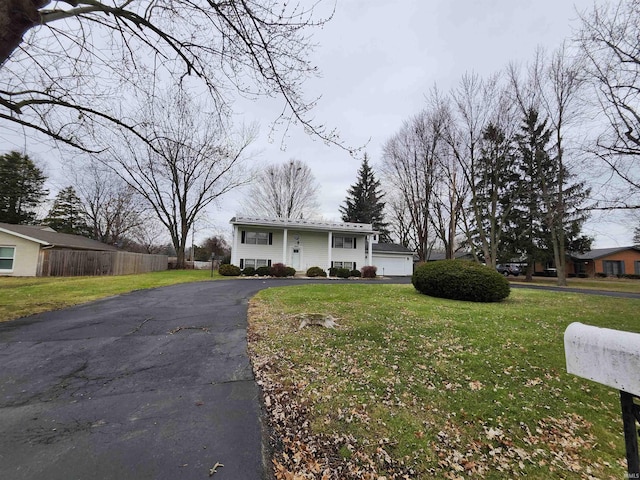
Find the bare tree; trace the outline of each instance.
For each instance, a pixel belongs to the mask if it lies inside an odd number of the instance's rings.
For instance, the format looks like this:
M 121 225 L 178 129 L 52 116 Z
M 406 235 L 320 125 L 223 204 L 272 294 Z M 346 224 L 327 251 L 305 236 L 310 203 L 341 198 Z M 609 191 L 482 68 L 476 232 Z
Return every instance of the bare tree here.
M 402 230 L 405 237 L 413 240 L 411 247 L 415 249 L 421 261 L 428 259 L 435 242 L 435 235 L 430 214 L 430 210 L 434 204 L 440 164 L 438 156 L 441 152 L 443 141 L 443 117 L 437 112 L 424 110 L 405 122 L 400 130 L 385 143 L 383 151 L 382 170 L 386 188 L 395 199 L 395 205 L 400 208 L 392 220 L 392 227 L 398 231 Z M 393 225 L 397 220 L 403 220 L 403 226 Z M 410 234 L 403 232 L 410 230 Z
M 139 123 L 144 130 L 146 138 L 152 139 L 152 144 L 140 141 L 137 136 L 128 135 L 126 130 L 121 132 L 120 147 L 115 142 L 103 155 L 95 157 L 113 171 L 146 200 L 160 222 L 166 227 L 177 253 L 177 268 L 183 268 L 188 234 L 197 219 L 209 205 L 233 189 L 249 182 L 242 163 L 247 159 L 246 150 L 255 136 L 255 127 L 250 128 L 233 137 L 227 131 L 216 113 L 208 113 L 205 105 L 193 101 L 185 92 L 179 90 L 173 94 L 165 97 L 157 96 L 154 102 L 146 102 L 140 114 Z
M 0 3 L 0 118 L 20 128 L 28 128 L 85 151 L 99 151 L 91 136 L 103 127 L 117 125 L 152 145 L 148 130 L 122 114 L 114 100 L 144 89 L 149 78 L 185 85 L 193 78 L 206 87 L 217 111 L 226 116 L 234 91 L 253 98 L 257 95 L 278 96 L 283 99 L 284 107 L 274 124 L 284 123 L 287 129 L 293 120 L 329 142 L 340 142 L 334 132 L 312 122 L 309 113 L 316 101 L 303 98 L 302 85 L 306 79 L 317 74 L 317 69 L 307 61 L 312 48 L 309 31 L 324 24 L 332 15 L 333 4 L 317 19 L 322 2 L 283 2 L 276 0 L 235 0 L 220 2 L 205 0 L 36 0 L 5 0 Z
M 131 187 L 109 168 L 94 160 L 79 166 L 75 165 L 71 173 L 74 178 L 76 188 L 85 208 L 93 238 L 98 241 L 112 245 L 122 246 L 124 241 L 138 236 L 139 232 L 148 227 L 148 219 L 149 207 L 145 205 L 145 200 Z
M 586 59 L 589 79 L 595 90 L 599 110 L 606 119 L 608 128 L 596 139 L 597 149 L 594 153 L 610 167 L 613 172 L 633 188 L 637 193 L 640 188 L 640 178 L 637 167 L 637 159 L 640 154 L 640 45 L 640 0 L 620 0 L 595 6 L 591 12 L 581 15 L 582 25 L 577 41 Z
M 292 159 L 287 163 L 270 165 L 260 172 L 254 180 L 249 193 L 245 200 L 244 211 L 253 214 L 292 219 L 310 218 L 316 214 L 318 205 L 317 194 L 319 187 L 311 170 L 303 161 Z

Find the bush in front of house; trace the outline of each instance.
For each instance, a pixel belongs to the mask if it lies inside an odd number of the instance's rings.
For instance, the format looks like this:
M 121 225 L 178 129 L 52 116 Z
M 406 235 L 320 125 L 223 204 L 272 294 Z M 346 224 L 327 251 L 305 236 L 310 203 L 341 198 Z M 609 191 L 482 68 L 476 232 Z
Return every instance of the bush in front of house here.
M 296 273 L 296 269 L 292 267 L 287 267 L 285 268 L 286 276 L 289 277 L 295 277 Z
M 286 267 L 283 263 L 276 263 L 271 266 L 270 270 L 270 274 L 271 276 L 281 278 L 287 276 Z
M 242 275 L 245 276 L 254 276 L 255 274 L 255 268 L 253 267 L 245 267 L 242 271 Z
M 350 270 L 346 268 L 337 268 L 336 271 L 335 276 L 339 278 L 348 278 L 350 275 Z
M 377 267 L 375 266 L 363 266 L 361 270 L 361 277 L 364 278 L 376 278 L 377 274 Z
M 306 276 L 314 278 L 315 277 L 326 277 L 327 275 L 325 271 L 320 267 L 316 266 L 309 268 L 306 273 Z
M 357 278 L 361 277 L 361 272 L 359 270 L 355 269 L 354 269 L 350 271 L 350 277 L 357 277 Z
M 435 297 L 478 302 L 498 302 L 509 296 L 510 288 L 508 280 L 494 269 L 472 261 L 456 260 L 443 260 L 425 263 L 415 269 L 412 279 L 413 286 L 421 293 Z
M 242 273 L 239 267 L 234 265 L 228 264 L 221 264 L 218 270 L 218 273 L 223 276 L 238 276 Z
M 330 267 L 328 271 L 330 277 L 335 277 L 338 269 L 337 267 Z
M 271 267 L 267 266 L 260 266 L 262 267 L 258 267 L 255 271 L 255 274 L 262 277 L 265 276 L 270 276 L 271 272 Z

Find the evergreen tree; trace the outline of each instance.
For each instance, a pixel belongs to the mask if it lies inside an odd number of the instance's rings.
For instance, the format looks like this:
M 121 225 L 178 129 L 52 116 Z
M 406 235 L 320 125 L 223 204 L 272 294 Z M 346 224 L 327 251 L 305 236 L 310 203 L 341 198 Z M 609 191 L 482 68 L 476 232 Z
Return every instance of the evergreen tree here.
M 640 226 L 637 226 L 634 231 L 633 242 L 635 246 L 640 246 Z
M 58 232 L 86 236 L 91 238 L 91 229 L 87 223 L 87 216 L 83 205 L 72 186 L 69 186 L 58 193 L 55 199 L 52 207 L 43 223 Z
M 339 207 L 344 222 L 365 223 L 372 224 L 374 229 L 380 232 L 379 238 L 382 243 L 390 242 L 388 227 L 388 223 L 384 223 L 384 213 L 385 203 L 382 199 L 384 195 L 380 190 L 380 182 L 375 178 L 374 173 L 369 164 L 367 154 L 365 153 L 360 169 L 358 171 L 358 178 L 355 184 L 348 189 L 348 195 L 343 206 Z
M 15 224 L 25 224 L 34 223 L 36 216 L 35 209 L 42 201 L 48 192 L 44 187 L 45 177 L 43 173 L 27 155 L 16 151 L 11 152 L 0 156 L 0 222 Z

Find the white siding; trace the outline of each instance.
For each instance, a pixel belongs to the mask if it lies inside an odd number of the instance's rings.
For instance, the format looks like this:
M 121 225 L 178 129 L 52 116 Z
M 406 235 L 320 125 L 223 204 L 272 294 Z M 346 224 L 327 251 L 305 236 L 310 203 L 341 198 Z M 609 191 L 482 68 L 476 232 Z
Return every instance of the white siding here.
M 0 275 L 11 276 L 36 276 L 40 245 L 34 242 L 1 232 L 0 233 L 0 246 L 15 247 L 15 253 L 12 271 L 4 270 L 0 271 Z
M 356 241 L 356 249 L 348 248 L 332 248 L 332 261 L 338 261 L 342 262 L 347 261 L 356 263 L 356 268 L 359 269 L 366 265 L 365 254 L 365 246 L 367 242 L 367 237 L 364 235 L 352 235 L 340 233 L 335 233 L 333 237 L 355 237 Z

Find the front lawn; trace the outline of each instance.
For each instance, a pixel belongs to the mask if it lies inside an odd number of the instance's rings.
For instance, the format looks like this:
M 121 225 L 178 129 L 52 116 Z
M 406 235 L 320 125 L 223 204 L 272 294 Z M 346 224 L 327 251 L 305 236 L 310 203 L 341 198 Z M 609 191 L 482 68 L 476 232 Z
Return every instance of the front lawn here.
M 562 336 L 569 323 L 576 321 L 604 327 L 640 332 L 640 301 L 579 294 L 517 289 L 504 303 L 478 304 L 431 298 L 417 293 L 411 285 L 362 285 L 330 284 L 268 289 L 258 294 L 250 303 L 249 349 L 273 429 L 275 442 L 274 465 L 277 478 L 360 479 L 399 478 L 478 478 L 499 479 L 526 476 L 533 478 L 624 478 L 626 467 L 618 391 L 566 374 Z M 337 319 L 337 330 L 309 326 L 299 331 L 297 313 L 328 313 Z
M 115 276 L 81 277 L 0 277 L 0 322 L 38 313 L 64 308 L 69 306 L 136 290 L 160 287 L 180 283 L 210 280 L 211 272 L 207 270 L 168 270 L 143 274 Z M 214 278 L 219 278 L 216 271 Z

